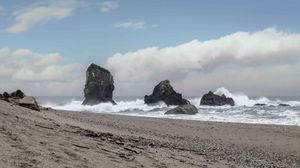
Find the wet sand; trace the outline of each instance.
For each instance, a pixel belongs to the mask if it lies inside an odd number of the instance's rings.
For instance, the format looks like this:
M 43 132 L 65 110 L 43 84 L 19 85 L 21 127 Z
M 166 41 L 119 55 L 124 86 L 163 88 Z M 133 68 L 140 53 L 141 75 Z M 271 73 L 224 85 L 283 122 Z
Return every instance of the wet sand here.
M 71 167 L 85 168 L 136 167 L 214 167 L 227 168 L 244 167 L 300 167 L 300 127 L 296 126 L 263 125 L 208 122 L 165 119 L 122 116 L 118 115 L 98 114 L 86 112 L 74 112 L 51 110 L 46 110 L 39 112 L 12 105 L 0 100 L 0 167 L 7 168 L 22 167 L 20 168 L 35 167 L 64 168 Z

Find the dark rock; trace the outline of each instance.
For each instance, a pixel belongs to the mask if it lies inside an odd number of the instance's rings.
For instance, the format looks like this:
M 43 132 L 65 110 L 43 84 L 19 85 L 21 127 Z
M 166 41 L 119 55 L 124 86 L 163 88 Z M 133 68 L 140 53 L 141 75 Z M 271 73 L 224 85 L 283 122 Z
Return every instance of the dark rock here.
M 26 96 L 21 90 L 17 90 L 17 91 L 11 93 L 10 96 L 11 97 L 16 98 L 20 98 L 21 99 L 25 97 Z
M 175 108 L 167 111 L 165 114 L 186 114 L 193 115 L 197 113 L 198 113 L 198 112 L 197 108 L 194 105 L 188 104 L 184 105 L 182 105 Z
M 6 92 L 4 92 L 3 95 L 4 98 L 6 99 L 10 98 L 10 95 Z
M 40 109 L 37 102 L 36 103 L 36 99 L 33 97 L 25 97 L 19 100 L 19 105 L 23 107 L 38 111 L 40 111 Z
M 8 100 L 10 97 L 8 93 L 6 92 L 5 91 L 2 95 L 2 97 L 0 99 L 8 102 L 10 101 Z
M 284 104 L 282 103 L 277 106 L 286 107 L 291 106 L 288 104 Z
M 261 103 L 257 103 L 253 106 L 266 106 L 266 104 Z
M 175 92 L 173 88 L 170 84 L 169 80 L 164 80 L 166 81 L 162 81 L 157 85 L 155 87 L 152 94 L 148 96 L 147 94 L 144 98 L 144 102 L 147 104 L 154 104 L 160 102 L 158 101 L 162 101 L 167 105 L 180 105 L 189 104 L 189 101 L 185 99 L 183 99 L 181 94 Z
M 113 77 L 109 71 L 97 65 L 93 64 L 91 64 L 88 68 L 86 72 L 86 82 L 84 90 L 84 93 L 85 99 L 82 104 L 85 105 L 93 105 L 105 102 L 110 102 L 114 104 L 116 103 L 112 100 L 113 95 L 114 85 Z
M 217 106 L 229 105 L 234 106 L 235 103 L 233 99 L 225 96 L 224 94 L 221 96 L 217 95 L 210 91 L 209 93 L 205 94 L 202 98 L 200 102 L 200 105 Z

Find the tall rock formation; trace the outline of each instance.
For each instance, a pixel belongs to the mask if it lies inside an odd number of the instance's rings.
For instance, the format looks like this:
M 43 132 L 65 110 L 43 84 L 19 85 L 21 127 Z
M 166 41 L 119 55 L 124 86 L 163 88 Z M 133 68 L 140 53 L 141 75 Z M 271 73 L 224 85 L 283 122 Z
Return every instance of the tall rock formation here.
M 107 102 L 111 102 L 112 104 L 116 104 L 115 103 L 112 98 L 113 96 L 114 84 L 113 77 L 109 71 L 93 63 L 88 67 L 88 68 L 86 72 L 86 82 L 84 90 L 84 96 L 85 98 L 82 104 L 85 105 L 95 105 L 101 103 Z

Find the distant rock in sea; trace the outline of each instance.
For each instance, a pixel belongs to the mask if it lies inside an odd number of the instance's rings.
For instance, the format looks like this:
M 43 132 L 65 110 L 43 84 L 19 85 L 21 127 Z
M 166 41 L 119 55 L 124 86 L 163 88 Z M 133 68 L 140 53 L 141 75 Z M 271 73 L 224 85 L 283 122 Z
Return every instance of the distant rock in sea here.
M 217 95 L 210 91 L 208 92 L 210 93 L 205 94 L 202 98 L 200 102 L 200 105 L 217 106 L 229 105 L 234 106 L 235 103 L 233 99 L 229 97 L 227 97 L 223 94 L 222 96 Z
M 182 105 L 175 108 L 167 111 L 165 114 L 184 114 L 193 115 L 197 113 L 198 113 L 198 111 L 196 107 L 194 105 L 190 104 L 185 104 L 187 105 Z
M 277 106 L 286 107 L 291 106 L 288 104 L 281 103 Z
M 262 103 L 257 103 L 253 106 L 266 106 L 266 104 Z
M 95 105 L 101 103 L 107 102 L 111 102 L 112 104 L 116 104 L 112 98 L 113 96 L 114 84 L 113 77 L 109 71 L 93 63 L 88 67 L 88 68 L 86 72 L 86 82 L 84 90 L 84 96 L 85 98 L 82 104 L 85 105 Z
M 148 96 L 147 94 L 144 98 L 145 105 L 146 104 L 154 104 L 159 102 L 162 101 L 167 105 L 179 105 L 190 104 L 188 100 L 184 99 L 183 99 L 181 94 L 176 92 L 170 84 L 169 80 L 165 80 L 163 81 L 162 81 L 157 85 L 155 87 L 152 94 Z

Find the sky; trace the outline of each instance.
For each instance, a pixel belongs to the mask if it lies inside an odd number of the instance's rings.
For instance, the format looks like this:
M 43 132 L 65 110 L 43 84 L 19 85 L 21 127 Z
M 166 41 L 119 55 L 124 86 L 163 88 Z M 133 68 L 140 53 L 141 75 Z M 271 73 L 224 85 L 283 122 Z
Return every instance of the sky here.
M 174 88 L 185 96 L 200 96 L 208 91 L 223 87 L 233 92 L 241 92 L 251 96 L 300 96 L 300 24 L 299 20 L 300 12 L 300 0 L 191 0 L 187 1 L 179 0 L 34 0 L 21 1 L 17 0 L 0 0 L 0 92 L 21 89 L 29 95 L 40 96 L 73 96 L 82 95 L 85 82 L 85 71 L 89 64 L 95 63 L 110 70 L 114 77 L 116 96 L 143 96 L 151 93 L 154 86 L 161 80 L 169 79 Z

